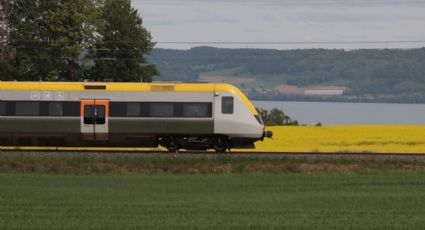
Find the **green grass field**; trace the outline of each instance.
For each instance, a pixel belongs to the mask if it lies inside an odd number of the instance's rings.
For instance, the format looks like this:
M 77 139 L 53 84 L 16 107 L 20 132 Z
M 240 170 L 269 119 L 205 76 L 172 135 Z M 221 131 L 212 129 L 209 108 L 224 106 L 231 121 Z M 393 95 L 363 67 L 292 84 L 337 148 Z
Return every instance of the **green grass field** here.
M 425 225 L 425 174 L 421 172 L 363 173 L 240 174 L 212 175 L 63 175 L 4 173 L 0 174 L 0 229 L 173 229 L 422 229 Z

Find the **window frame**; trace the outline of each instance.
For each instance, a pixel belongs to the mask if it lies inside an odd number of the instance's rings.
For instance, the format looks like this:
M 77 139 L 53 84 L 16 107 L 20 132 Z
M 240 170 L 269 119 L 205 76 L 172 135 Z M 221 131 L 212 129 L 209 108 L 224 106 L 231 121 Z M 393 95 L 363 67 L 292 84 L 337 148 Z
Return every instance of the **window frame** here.
M 223 96 L 221 99 L 221 110 L 222 114 L 234 114 L 234 97 L 232 96 Z M 231 109 L 229 110 L 225 107 L 226 105 L 225 100 L 227 100 L 231 101 Z

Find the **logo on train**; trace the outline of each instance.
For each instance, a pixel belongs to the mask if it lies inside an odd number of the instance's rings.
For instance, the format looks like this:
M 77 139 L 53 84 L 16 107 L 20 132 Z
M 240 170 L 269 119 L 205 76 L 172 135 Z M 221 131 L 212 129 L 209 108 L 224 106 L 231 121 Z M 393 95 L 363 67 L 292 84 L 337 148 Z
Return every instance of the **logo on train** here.
M 65 99 L 65 93 L 61 91 L 55 92 L 55 93 L 48 91 L 40 92 L 36 91 L 32 91 L 30 95 L 31 100 L 41 100 L 50 101 L 54 99 L 54 100 L 61 101 Z

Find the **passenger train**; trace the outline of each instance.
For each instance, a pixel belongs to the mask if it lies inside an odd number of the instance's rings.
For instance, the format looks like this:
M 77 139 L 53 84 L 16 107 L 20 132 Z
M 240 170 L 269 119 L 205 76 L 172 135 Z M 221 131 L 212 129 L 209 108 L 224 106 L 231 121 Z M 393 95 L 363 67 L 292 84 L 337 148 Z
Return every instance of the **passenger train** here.
M 0 82 L 0 146 L 46 146 L 81 147 L 155 147 L 162 146 L 171 151 L 178 151 L 179 149 L 200 150 L 214 149 L 218 152 L 224 152 L 232 148 L 255 148 L 254 143 L 267 137 L 271 137 L 272 133 L 264 130 L 264 125 L 254 106 L 238 88 L 227 84 L 143 83 L 42 82 Z

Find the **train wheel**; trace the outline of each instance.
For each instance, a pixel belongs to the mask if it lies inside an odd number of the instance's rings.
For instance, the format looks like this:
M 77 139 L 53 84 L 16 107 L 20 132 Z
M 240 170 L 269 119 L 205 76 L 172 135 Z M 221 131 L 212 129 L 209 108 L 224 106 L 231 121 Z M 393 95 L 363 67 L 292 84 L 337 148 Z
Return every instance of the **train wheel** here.
M 179 149 L 180 149 L 178 144 L 174 137 L 169 137 L 171 138 L 168 138 L 167 142 L 166 147 L 169 152 L 177 153 Z
M 214 150 L 218 153 L 225 153 L 228 148 L 228 146 L 226 140 L 223 138 L 218 138 L 215 142 L 214 146 L 213 144 Z
M 178 146 L 174 145 L 172 146 L 170 146 L 166 147 L 169 152 L 173 152 L 174 153 L 178 152 L 179 148 Z

